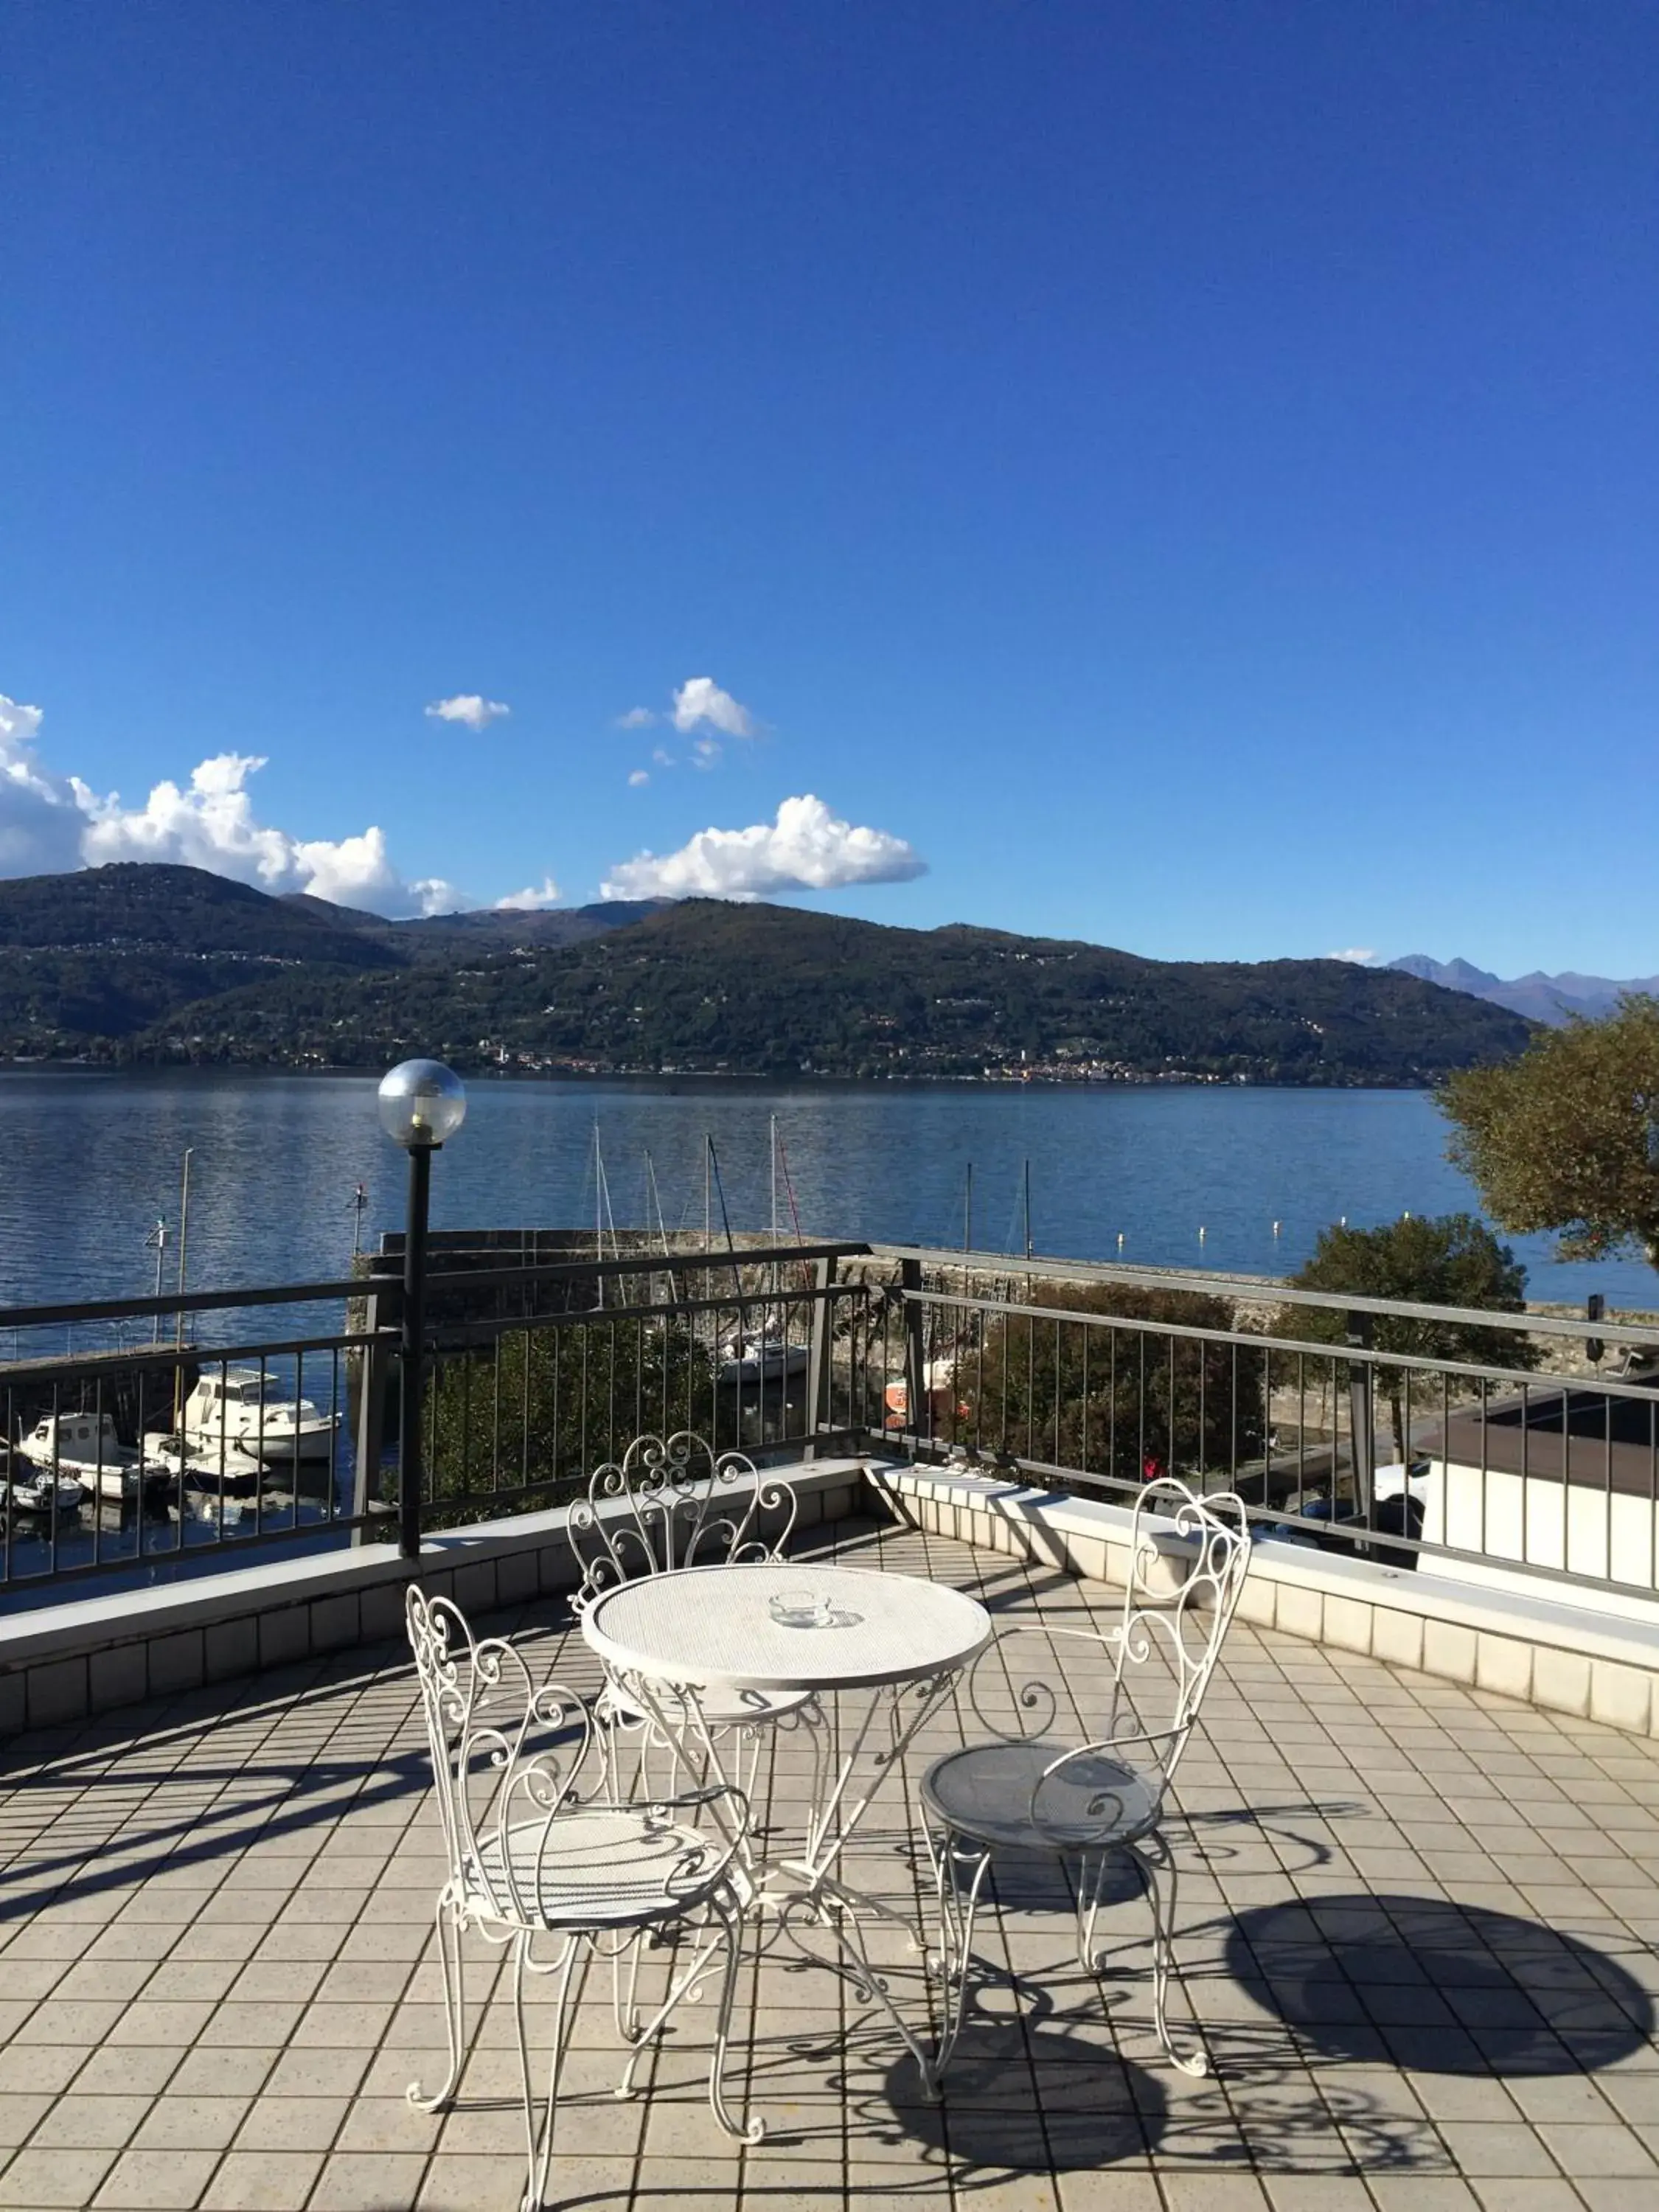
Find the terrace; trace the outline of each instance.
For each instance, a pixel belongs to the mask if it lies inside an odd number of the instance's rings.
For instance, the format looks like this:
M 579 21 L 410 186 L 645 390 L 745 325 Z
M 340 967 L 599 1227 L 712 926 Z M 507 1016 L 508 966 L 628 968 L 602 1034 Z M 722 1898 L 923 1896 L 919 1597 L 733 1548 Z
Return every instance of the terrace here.
M 1162 2062 L 1151 2032 L 1147 1912 L 1127 1881 L 1109 1893 L 1103 1984 L 1076 1968 L 1067 1897 L 1040 1869 L 1008 1869 L 975 1948 L 1014 1978 L 981 1990 L 942 2102 L 932 2105 L 882 2014 L 769 1948 L 744 1964 L 739 2083 L 769 2133 L 743 2150 L 715 2130 L 704 2102 L 705 2022 L 687 2012 L 627 2103 L 608 2007 L 583 1992 L 556 2153 L 554 2201 L 598 2208 L 932 2203 L 1024 2209 L 1635 2212 L 1659 2191 L 1659 2057 L 1653 2042 L 1659 1776 L 1651 1547 L 1617 1549 L 1612 1502 L 1645 1504 L 1632 1381 L 1593 1386 L 1614 1413 L 1586 1426 L 1584 1379 L 1416 1362 L 1404 1419 L 1414 1451 L 1461 1422 L 1461 1475 L 1517 1479 L 1483 1443 L 1509 1404 L 1567 1406 L 1555 1452 L 1525 1477 L 1604 1499 L 1573 1564 L 1547 1555 L 1547 1520 L 1381 1526 L 1394 1369 L 1359 1340 L 1334 1347 L 1255 1315 L 1146 1304 L 1208 1285 L 1035 1263 L 1023 1295 L 1017 1266 L 848 1246 L 589 1263 L 452 1253 L 434 1280 L 414 1558 L 391 1539 L 399 1461 L 374 1435 L 398 1386 L 394 1291 L 382 1283 L 222 1296 L 217 1335 L 193 1322 L 191 1371 L 246 1364 L 349 1416 L 320 1477 L 259 1482 L 250 1514 L 184 1522 L 181 1497 L 105 1508 L 80 1543 L 18 1531 L 3 1556 L 15 1602 L 0 1627 L 4 1748 L 0 2206 L 514 2207 L 523 2180 L 522 2120 L 505 1985 L 492 1986 L 455 2112 L 428 2119 L 404 2095 L 444 2044 L 431 1905 L 443 1875 L 416 1692 L 398 1619 L 411 1573 L 585 1692 L 600 1683 L 569 1610 L 568 1498 L 618 1437 L 684 1409 L 793 1475 L 804 1505 L 796 1550 L 956 1583 L 1006 1619 L 1061 1627 L 1112 1619 L 1126 1497 L 1150 1459 L 1252 1499 L 1267 1529 L 1176 1790 L 1182 1958 L 1218 2074 L 1194 2081 Z M 157 1383 L 155 1352 L 131 1342 L 179 1301 L 127 1309 L 128 1342 L 24 1358 L 9 1372 L 15 1413 Z M 960 1699 L 942 1706 L 908 1756 L 906 1790 L 855 1843 L 860 1884 L 917 1907 L 915 1776 L 976 1725 Z M 722 1386 L 707 1353 L 738 1328 L 809 1348 L 799 1370 Z M 313 1314 L 340 1299 L 313 1335 L 260 1331 L 260 1297 Z M 883 1965 L 915 2017 L 930 2004 L 920 1961 L 897 1948 Z M 799 1779 L 771 1748 L 761 1796 L 786 1811 Z M 1068 1284 L 1103 1296 L 1089 1312 L 1057 1304 Z

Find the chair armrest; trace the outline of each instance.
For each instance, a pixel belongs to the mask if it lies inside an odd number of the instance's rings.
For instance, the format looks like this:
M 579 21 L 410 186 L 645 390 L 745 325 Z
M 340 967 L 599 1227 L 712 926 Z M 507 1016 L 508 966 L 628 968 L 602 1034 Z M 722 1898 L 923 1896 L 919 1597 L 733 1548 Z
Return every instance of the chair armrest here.
M 1046 1825 L 1038 1809 L 1042 1794 L 1070 1768 L 1088 1759 L 1119 1759 L 1130 1779 L 1153 1790 L 1160 1805 L 1171 1768 L 1188 1731 L 1185 1726 L 1152 1731 L 1139 1728 L 1116 1730 L 1108 1736 L 1066 1750 L 1049 1763 L 1032 1785 L 1027 1812 L 1031 1825 L 1040 1830 Z M 1109 1782 L 1084 1808 L 1090 1816 L 1105 1813 L 1123 1794 Z M 1133 1748 L 1144 1754 L 1139 1765 L 1120 1757 Z

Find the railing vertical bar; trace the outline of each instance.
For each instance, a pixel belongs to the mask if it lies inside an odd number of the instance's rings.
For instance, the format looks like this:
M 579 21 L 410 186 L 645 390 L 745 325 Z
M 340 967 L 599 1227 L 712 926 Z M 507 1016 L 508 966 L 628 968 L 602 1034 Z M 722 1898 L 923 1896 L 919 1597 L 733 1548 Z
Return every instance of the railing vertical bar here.
M 1054 1323 L 1054 1440 L 1053 1463 L 1057 1466 L 1062 1463 L 1060 1442 L 1062 1398 L 1061 1379 L 1063 1371 L 1062 1323 L 1057 1320 Z
M 1090 1361 L 1093 1329 L 1091 1324 L 1082 1327 L 1082 1404 L 1080 1459 L 1084 1472 L 1090 1472 L 1090 1432 L 1091 1413 Z

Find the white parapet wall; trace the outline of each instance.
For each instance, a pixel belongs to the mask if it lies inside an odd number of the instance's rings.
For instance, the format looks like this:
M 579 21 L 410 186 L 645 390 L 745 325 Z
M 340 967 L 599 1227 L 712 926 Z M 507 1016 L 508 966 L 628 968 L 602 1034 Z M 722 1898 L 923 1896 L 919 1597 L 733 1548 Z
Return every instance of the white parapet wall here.
M 159 1587 L 73 1599 L 0 1619 L 0 1737 L 29 1729 L 64 1726 L 150 1698 L 404 1637 L 404 1589 L 412 1579 L 473 1614 L 568 1594 L 581 1578 L 568 1532 L 568 1509 L 559 1507 L 426 1537 L 418 1563 L 403 1559 L 395 1544 L 374 1544 L 294 1559 L 276 1552 L 257 1565 L 184 1579 Z M 866 1499 L 862 1460 L 823 1458 L 760 1470 L 759 1484 L 783 1476 L 796 1493 L 798 1527 L 844 1518 Z M 627 1502 L 610 1499 L 599 1512 L 623 1516 Z
M 1644 1735 L 1659 1735 L 1659 1602 L 1601 1591 L 1586 1591 L 1512 1570 L 1411 1571 L 1273 1540 L 1256 1542 L 1237 1617 L 1331 1646 Z M 929 1531 L 1041 1562 L 1085 1578 L 1121 1584 L 1127 1576 L 1130 1516 L 1125 1508 L 1006 1481 L 924 1466 L 871 1464 L 868 1482 L 900 1516 Z M 1178 1574 L 1180 1546 L 1162 1546 Z

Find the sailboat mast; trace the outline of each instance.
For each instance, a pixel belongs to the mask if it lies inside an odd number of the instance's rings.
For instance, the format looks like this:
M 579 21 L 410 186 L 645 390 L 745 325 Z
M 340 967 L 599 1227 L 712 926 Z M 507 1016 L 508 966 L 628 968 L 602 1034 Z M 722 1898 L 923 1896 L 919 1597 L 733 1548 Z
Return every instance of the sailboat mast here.
M 150 1241 L 154 1242 L 157 1254 L 155 1270 L 155 1297 L 159 1300 L 163 1294 L 164 1265 L 167 1243 L 167 1227 L 164 1217 L 158 1217 Z M 161 1316 L 158 1311 L 154 1319 L 153 1343 L 159 1345 L 161 1339 Z
M 190 1164 L 194 1147 L 188 1147 L 184 1152 L 182 1164 L 179 1242 L 178 1294 L 182 1297 L 185 1291 L 187 1262 L 187 1236 L 190 1176 Z M 176 1348 L 182 1348 L 184 1341 L 185 1316 L 181 1309 L 177 1317 L 175 1336 Z

